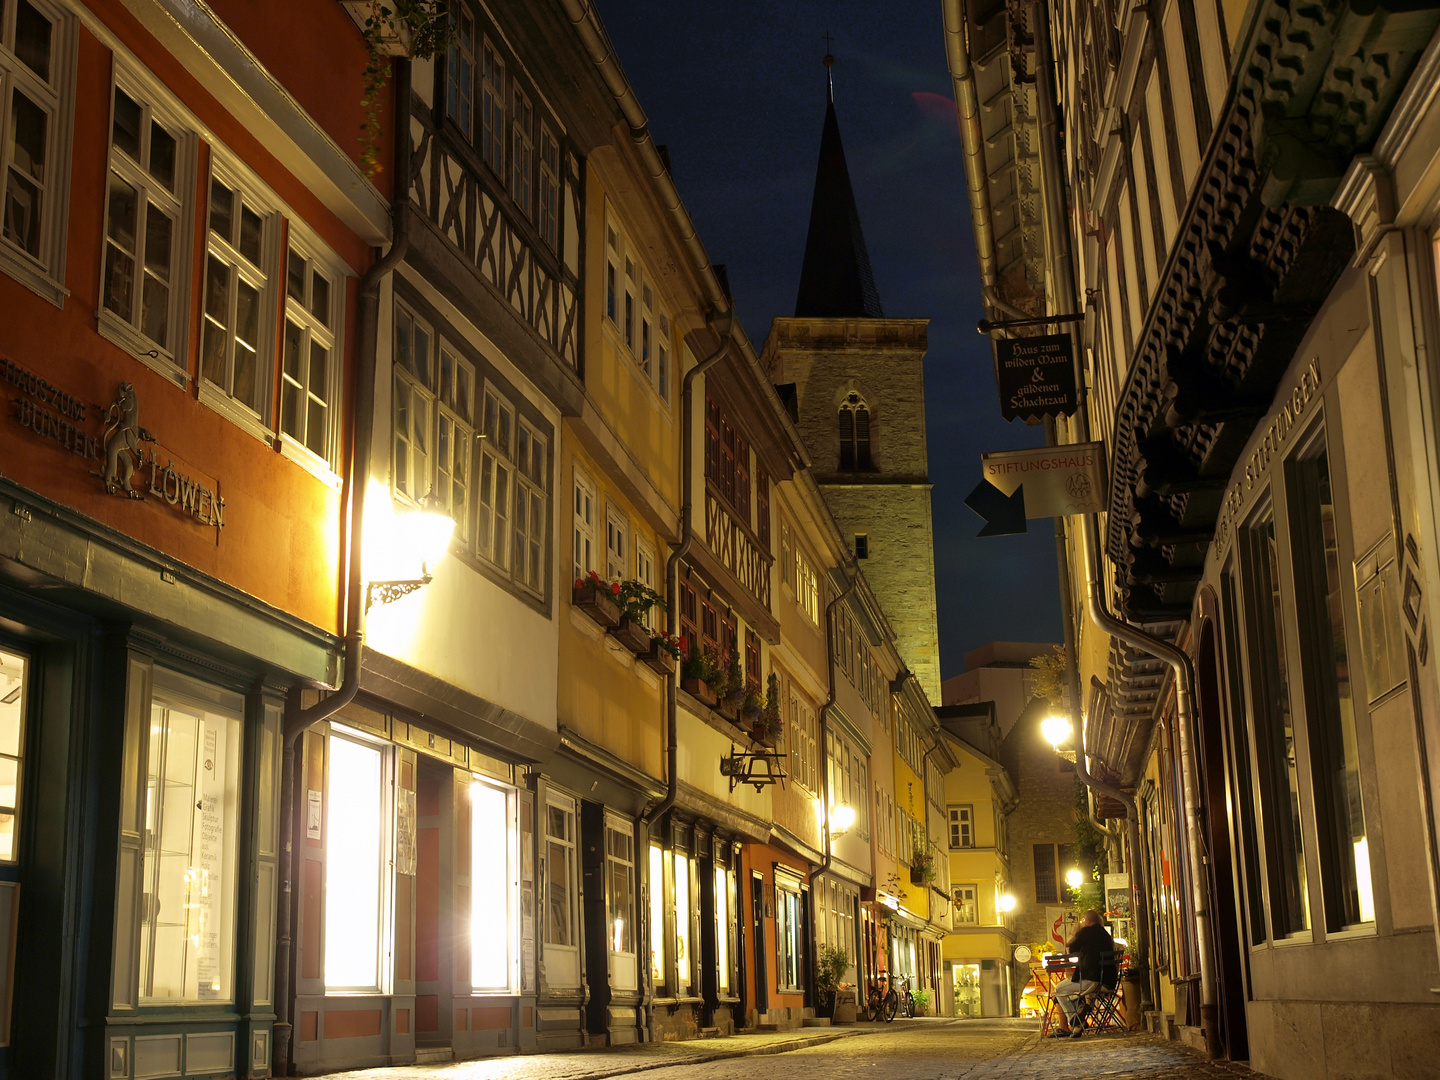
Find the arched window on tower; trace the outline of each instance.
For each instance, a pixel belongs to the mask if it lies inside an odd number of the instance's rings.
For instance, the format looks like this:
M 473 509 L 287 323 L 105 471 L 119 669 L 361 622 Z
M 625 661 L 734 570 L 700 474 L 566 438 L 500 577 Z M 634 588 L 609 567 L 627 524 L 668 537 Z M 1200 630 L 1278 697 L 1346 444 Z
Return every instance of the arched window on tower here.
M 840 460 L 839 467 L 841 471 L 874 471 L 871 451 L 870 418 L 868 406 L 858 393 L 851 391 L 839 407 L 838 422 L 840 449 Z

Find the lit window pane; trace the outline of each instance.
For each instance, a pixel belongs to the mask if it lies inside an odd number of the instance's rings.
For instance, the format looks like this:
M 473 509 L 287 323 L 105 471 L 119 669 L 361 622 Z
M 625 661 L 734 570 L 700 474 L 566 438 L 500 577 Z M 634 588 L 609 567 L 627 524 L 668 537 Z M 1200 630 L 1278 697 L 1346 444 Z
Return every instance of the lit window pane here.
M 684 853 L 675 852 L 674 857 L 674 905 L 676 924 L 676 963 L 678 975 L 678 993 L 687 993 L 691 985 L 693 964 L 690 945 L 690 904 L 689 859 Z
M 663 894 L 664 858 L 662 848 L 653 844 L 649 850 L 650 892 L 650 914 L 651 976 L 657 984 L 664 984 L 664 943 L 665 939 L 664 920 L 665 907 Z
M 477 781 L 471 785 L 472 822 L 471 827 L 471 984 L 476 990 L 505 990 L 510 988 L 513 929 L 511 925 L 511 828 L 507 792 Z
M 332 736 L 328 748 L 324 974 L 327 988 L 373 988 L 379 985 L 379 950 L 382 778 L 381 749 Z
M 716 957 L 718 988 L 721 993 L 729 993 L 729 945 L 728 924 L 729 916 L 728 877 L 725 866 L 716 864 L 713 869 L 714 882 L 716 937 Z

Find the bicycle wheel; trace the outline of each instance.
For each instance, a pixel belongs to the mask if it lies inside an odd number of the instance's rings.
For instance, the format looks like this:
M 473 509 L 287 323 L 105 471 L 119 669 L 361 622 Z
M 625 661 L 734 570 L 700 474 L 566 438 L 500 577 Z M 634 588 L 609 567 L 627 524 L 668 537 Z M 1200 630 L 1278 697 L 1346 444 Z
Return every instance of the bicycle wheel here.
M 899 1004 L 898 995 L 896 991 L 891 989 L 887 994 L 884 1000 L 884 1018 L 887 1023 L 893 1021 L 896 1015 Z

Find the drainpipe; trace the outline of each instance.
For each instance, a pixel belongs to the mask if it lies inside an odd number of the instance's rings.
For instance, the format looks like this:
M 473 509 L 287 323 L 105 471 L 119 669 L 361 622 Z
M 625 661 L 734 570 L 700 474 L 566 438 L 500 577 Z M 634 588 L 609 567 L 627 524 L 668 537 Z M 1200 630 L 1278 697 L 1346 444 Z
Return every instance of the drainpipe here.
M 962 143 L 965 173 L 982 283 L 987 299 L 995 304 L 992 288 L 996 280 L 996 264 L 993 228 L 978 95 L 969 53 L 967 18 L 962 0 L 941 0 L 947 61 L 951 77 Z
M 673 638 L 678 629 L 679 564 L 692 546 L 693 492 L 693 385 L 696 378 L 722 359 L 730 349 L 734 325 L 732 311 L 713 314 L 708 323 L 720 336 L 719 348 L 685 373 L 682 381 L 681 400 L 682 440 L 682 498 L 679 542 L 667 559 L 666 582 L 667 630 Z M 671 809 L 678 794 L 677 741 L 678 720 L 677 675 L 673 670 L 667 678 L 667 794 L 642 820 L 647 827 Z
M 1207 889 L 1206 862 L 1198 810 L 1196 761 L 1192 748 L 1194 737 L 1194 671 L 1190 658 L 1183 650 L 1126 623 L 1109 612 L 1102 594 L 1103 580 L 1100 564 L 1100 534 L 1097 514 L 1086 515 L 1086 531 L 1077 537 L 1083 549 L 1088 578 L 1086 596 L 1088 613 L 1097 628 L 1169 664 L 1175 673 L 1176 710 L 1181 758 L 1184 808 L 1189 844 L 1189 864 L 1201 982 L 1201 1021 L 1208 1055 L 1213 1059 L 1221 1056 L 1217 1018 L 1211 915 Z M 1135 820 L 1132 803 L 1126 810 Z
M 359 690 L 364 651 L 365 586 L 361 564 L 365 499 L 369 481 L 373 439 L 375 386 L 378 340 L 378 293 L 382 281 L 404 258 L 408 249 L 408 194 L 411 177 L 408 122 L 411 91 L 411 63 L 403 57 L 395 62 L 395 184 L 391 207 L 392 241 L 389 250 L 372 264 L 360 282 L 358 320 L 360 338 L 355 381 L 354 426 L 348 485 L 350 510 L 346 596 L 343 609 L 346 628 L 343 681 L 335 691 L 308 708 L 299 708 L 299 693 L 292 693 L 287 703 L 282 736 L 278 926 L 275 981 L 272 1071 L 276 1076 L 289 1076 L 293 1029 L 293 980 L 296 910 L 293 900 L 294 843 L 299 828 L 295 813 L 296 749 L 303 733 L 351 703 Z
M 824 858 L 821 866 L 811 872 L 808 880 L 813 894 L 816 880 L 830 869 L 833 863 L 833 848 L 830 827 L 830 814 L 832 797 L 828 753 L 828 718 L 837 698 L 837 683 L 835 675 L 835 648 L 834 609 L 854 591 L 860 580 L 858 570 L 852 577 L 848 577 L 845 589 L 827 603 L 825 611 L 826 639 L 826 655 L 828 679 L 828 692 L 826 702 L 819 715 L 819 752 L 825 756 L 825 766 L 822 777 L 822 803 L 824 843 Z

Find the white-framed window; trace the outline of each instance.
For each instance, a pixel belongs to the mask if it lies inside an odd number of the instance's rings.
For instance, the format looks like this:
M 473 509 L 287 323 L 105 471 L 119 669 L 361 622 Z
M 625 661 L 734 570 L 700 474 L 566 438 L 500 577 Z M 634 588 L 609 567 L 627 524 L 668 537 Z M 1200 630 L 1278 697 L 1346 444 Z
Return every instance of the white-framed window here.
M 949 847 L 953 850 L 974 847 L 973 807 L 969 805 L 950 805 L 948 809 L 948 823 Z
M 672 365 L 671 360 L 670 319 L 664 312 L 660 311 L 656 313 L 657 335 L 655 345 L 655 387 L 662 400 L 668 405 L 671 399 L 671 376 Z
M 509 994 L 519 987 L 518 842 L 517 803 L 514 789 L 473 773 L 470 788 L 471 817 L 470 888 L 471 910 L 470 935 L 472 993 Z
M 665 869 L 665 852 L 660 844 L 652 842 L 648 850 L 649 929 L 650 955 L 650 968 L 652 984 L 657 987 L 664 987 L 667 981 L 665 915 L 666 910 L 664 885 Z
M 529 97 L 516 85 L 513 91 L 512 106 L 511 178 L 510 183 L 512 196 L 527 217 L 533 216 L 535 159 L 534 110 Z
M 509 529 L 514 450 L 513 446 L 515 422 L 513 407 L 494 389 L 487 386 L 484 393 L 478 510 L 477 549 L 479 554 L 503 570 L 509 566 Z
M 578 938 L 579 931 L 577 842 L 575 800 L 549 790 L 545 803 L 545 906 L 543 935 L 547 977 L 551 985 L 578 986 L 580 981 Z
M 243 424 L 250 418 L 259 422 L 262 436 L 267 438 L 273 381 L 275 236 L 280 215 L 253 184 L 213 153 L 208 206 L 200 364 L 202 397 Z
M 574 581 L 583 581 L 596 566 L 596 497 L 594 484 L 577 464 L 573 470 L 572 566 Z
M 784 727 L 790 766 L 791 779 L 813 793 L 818 792 L 818 723 L 815 710 L 801 697 L 792 684 L 789 696 L 789 721 Z
M 819 578 L 816 569 L 798 545 L 795 549 L 795 582 L 796 600 L 801 611 L 812 624 L 818 627 L 820 615 L 819 592 Z
M 40 294 L 59 304 L 64 297 L 65 195 L 69 167 L 73 102 L 73 21 L 63 9 L 44 0 L 6 0 L 0 7 L 0 266 Z
M 606 271 L 606 317 L 613 325 L 618 323 L 618 280 L 619 238 L 616 229 L 612 226 L 607 226 Z
M 612 581 L 628 579 L 629 557 L 629 525 L 626 517 L 612 505 L 607 505 L 606 520 L 606 579 Z
M 636 569 L 635 578 L 639 583 L 656 592 L 656 558 L 654 550 L 648 543 L 637 537 L 634 544 Z M 646 614 L 646 626 L 652 630 L 660 629 L 661 616 L 658 608 L 651 608 Z
M 694 985 L 695 959 L 692 943 L 691 926 L 692 904 L 690 872 L 691 860 L 685 852 L 677 850 L 672 852 L 674 880 L 675 946 L 677 980 L 677 996 L 689 996 Z
M 954 906 L 954 921 L 956 925 L 978 925 L 979 919 L 977 896 L 978 890 L 975 884 L 963 884 L 954 886 L 952 894 Z
M 333 470 L 338 469 L 339 416 L 338 401 L 342 355 L 340 332 L 345 283 L 334 259 L 295 222 L 291 222 L 286 259 L 284 317 L 282 340 L 280 429 L 282 444 L 304 448 Z
M 538 192 L 538 217 L 537 224 L 543 240 L 553 250 L 558 251 L 558 231 L 560 208 L 560 156 L 559 143 L 548 126 L 543 121 L 540 125 L 540 149 L 539 160 L 540 168 Z
M 474 398 L 475 374 L 470 362 L 442 341 L 439 354 L 435 451 L 436 471 L 432 487 L 443 508 L 456 523 L 455 536 L 468 545 L 470 530 L 471 451 L 475 441 L 474 420 Z
M 481 49 L 481 156 L 503 182 L 505 177 L 504 145 L 505 141 L 504 91 L 505 81 L 505 65 L 490 39 L 484 38 Z
M 722 995 L 728 995 L 730 990 L 731 947 L 729 922 L 731 899 L 734 888 L 734 874 L 718 861 L 713 866 L 713 885 L 715 925 L 717 990 Z
M 625 346 L 634 356 L 637 352 L 636 329 L 636 295 L 639 273 L 635 260 L 627 254 L 624 259 L 625 275 L 623 283 L 623 304 L 621 314 L 621 324 L 622 336 Z
M 326 743 L 326 794 L 323 982 L 327 990 L 379 992 L 383 983 L 381 935 L 385 902 L 383 879 L 390 866 L 387 793 L 390 785 L 386 748 L 366 740 L 332 732 Z
M 417 502 L 430 491 L 432 441 L 431 432 L 434 403 L 434 333 L 430 326 L 403 304 L 395 305 L 393 366 L 395 374 L 393 394 L 393 437 L 392 481 L 394 492 Z
M 780 572 L 782 584 L 793 588 L 794 584 L 793 547 L 790 525 L 788 520 L 781 519 L 781 539 Z
M 112 96 L 111 132 L 99 325 L 107 335 L 182 386 L 188 378 L 185 363 L 193 192 L 192 174 L 195 140 L 180 121 L 123 69 L 118 69 Z
M 522 420 L 517 425 L 513 527 L 513 577 L 516 582 L 530 591 L 539 594 L 543 592 L 545 576 L 543 564 L 546 532 L 545 495 L 547 488 L 547 454 L 545 440 L 528 424 Z
M 782 992 L 798 992 L 803 990 L 805 977 L 804 964 L 805 948 L 801 888 L 798 881 L 777 872 L 774 883 L 777 947 L 777 989 Z

